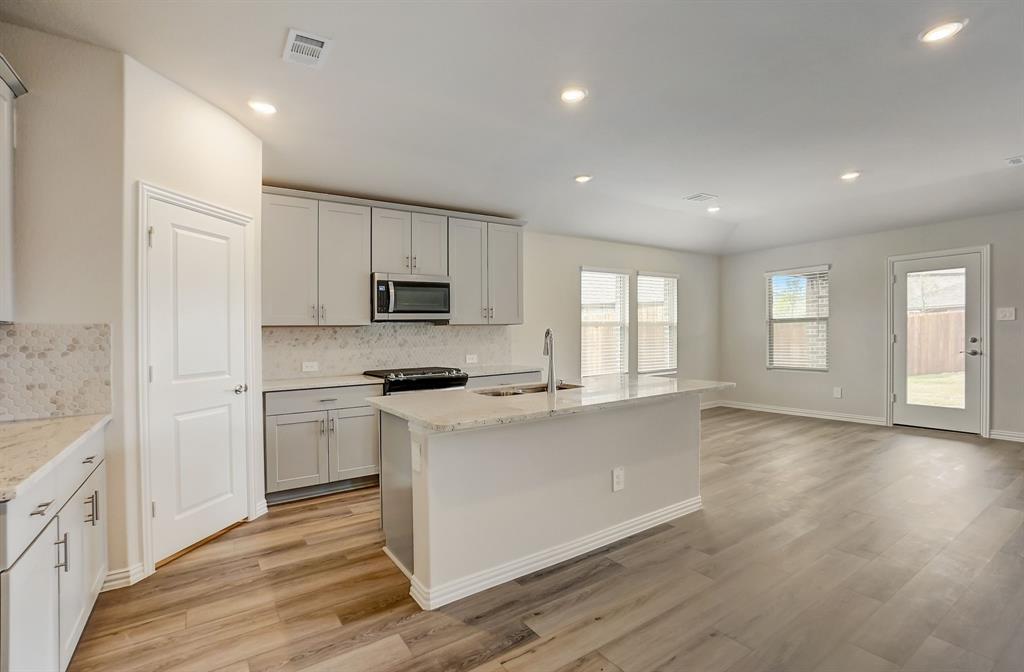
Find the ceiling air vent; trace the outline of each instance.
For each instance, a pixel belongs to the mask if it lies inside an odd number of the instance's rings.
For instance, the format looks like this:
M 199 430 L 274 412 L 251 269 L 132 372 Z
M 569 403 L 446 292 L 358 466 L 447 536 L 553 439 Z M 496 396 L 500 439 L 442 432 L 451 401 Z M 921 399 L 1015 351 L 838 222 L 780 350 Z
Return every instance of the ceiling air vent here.
M 1024 155 L 1020 155 L 1012 157 L 1005 159 L 1008 166 L 1015 167 L 1024 166 Z
M 710 193 L 699 192 L 686 197 L 685 200 L 692 202 L 703 202 L 716 199 L 719 197 Z
M 331 40 L 307 32 L 290 29 L 283 54 L 283 60 L 294 63 L 316 68 L 320 67 L 331 45 Z

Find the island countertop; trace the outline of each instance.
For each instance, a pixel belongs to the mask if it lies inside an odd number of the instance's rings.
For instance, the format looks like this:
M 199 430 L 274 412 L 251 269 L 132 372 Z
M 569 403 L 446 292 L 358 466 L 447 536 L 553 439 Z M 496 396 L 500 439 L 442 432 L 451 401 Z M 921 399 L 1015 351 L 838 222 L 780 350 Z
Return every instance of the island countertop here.
M 11 500 L 21 491 L 59 463 L 63 456 L 110 421 L 111 415 L 95 415 L 75 416 L 0 423 L 0 502 Z
M 589 378 L 581 388 L 560 390 L 552 397 L 545 392 L 499 397 L 477 394 L 482 390 L 428 391 L 412 394 L 369 398 L 369 403 L 379 410 L 399 417 L 428 432 L 444 432 L 524 422 L 630 404 L 647 403 L 667 396 L 699 394 L 732 388 L 736 384 L 729 382 L 685 379 L 648 375 L 612 375 Z

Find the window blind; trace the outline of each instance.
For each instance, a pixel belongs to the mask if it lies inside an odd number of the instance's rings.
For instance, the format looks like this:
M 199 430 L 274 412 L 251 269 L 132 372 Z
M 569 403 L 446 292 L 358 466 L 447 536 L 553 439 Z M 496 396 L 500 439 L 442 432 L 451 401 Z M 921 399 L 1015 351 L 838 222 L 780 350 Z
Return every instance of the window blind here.
M 829 266 L 807 268 L 766 273 L 767 299 L 767 334 L 768 368 L 817 370 L 827 370 L 829 363 L 828 340 L 829 300 Z
M 581 275 L 581 376 L 588 376 L 628 372 L 629 306 L 629 275 L 624 273 L 582 270 Z
M 673 277 L 656 276 L 639 274 L 637 278 L 638 363 L 638 371 L 642 373 L 675 370 L 677 365 L 677 279 Z

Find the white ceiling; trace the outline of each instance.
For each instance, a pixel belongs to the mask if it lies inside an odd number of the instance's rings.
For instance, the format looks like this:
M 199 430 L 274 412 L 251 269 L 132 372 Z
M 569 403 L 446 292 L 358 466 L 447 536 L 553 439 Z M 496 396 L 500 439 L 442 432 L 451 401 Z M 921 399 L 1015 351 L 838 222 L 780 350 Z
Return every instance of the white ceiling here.
M 737 251 L 1024 208 L 1024 168 L 1008 168 L 1003 159 L 1024 152 L 1024 0 L 863 1 L 583 2 L 166 2 L 2 0 L 0 18 L 123 51 L 228 111 L 264 140 L 265 182 L 520 217 L 538 230 L 709 252 Z M 293 26 L 335 39 L 333 50 L 321 71 L 288 64 L 280 59 L 286 33 Z M 924 45 L 916 34 L 937 22 L 965 16 L 971 21 L 962 34 L 946 44 Z M 712 216 L 682 197 L 701 190 L 719 195 L 722 212 Z M 559 90 L 571 83 L 583 84 L 592 95 L 575 109 L 560 103 Z M 245 103 L 253 97 L 272 101 L 280 111 L 270 119 L 256 116 Z M 841 183 L 837 176 L 850 168 L 864 171 L 858 183 Z M 572 181 L 581 172 L 596 175 L 586 186 Z

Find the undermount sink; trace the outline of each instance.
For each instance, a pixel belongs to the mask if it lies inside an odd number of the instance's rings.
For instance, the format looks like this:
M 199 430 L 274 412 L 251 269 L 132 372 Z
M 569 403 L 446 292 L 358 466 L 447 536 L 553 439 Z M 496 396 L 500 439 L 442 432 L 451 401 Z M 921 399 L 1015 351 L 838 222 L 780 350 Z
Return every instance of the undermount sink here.
M 547 383 L 537 383 L 528 385 L 517 385 L 473 391 L 477 394 L 496 397 L 516 396 L 528 394 L 547 392 Z M 582 385 L 562 382 L 557 383 L 557 390 L 577 389 L 583 387 Z

